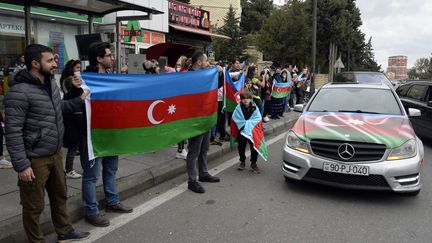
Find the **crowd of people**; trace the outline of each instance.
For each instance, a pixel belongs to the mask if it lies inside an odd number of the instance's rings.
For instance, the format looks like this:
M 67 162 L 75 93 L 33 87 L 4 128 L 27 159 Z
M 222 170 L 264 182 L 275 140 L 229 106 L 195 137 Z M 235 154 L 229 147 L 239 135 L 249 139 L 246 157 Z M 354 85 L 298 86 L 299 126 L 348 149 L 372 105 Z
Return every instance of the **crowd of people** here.
M 60 78 L 60 88 L 53 78 L 57 68 L 52 49 L 43 45 L 33 44 L 26 47 L 22 66 L 9 81 L 10 88 L 4 101 L 5 109 L 4 119 L 6 144 L 12 163 L 6 160 L 0 150 L 0 168 L 13 168 L 18 174 L 18 182 L 23 213 L 23 224 L 30 242 L 42 242 L 44 237 L 39 225 L 39 217 L 44 208 L 44 191 L 48 193 L 54 226 L 60 242 L 88 238 L 90 233 L 74 230 L 71 225 L 66 205 L 67 195 L 65 178 L 77 179 L 82 177 L 82 198 L 85 221 L 97 227 L 105 227 L 110 224 L 109 220 L 101 214 L 96 194 L 96 182 L 102 176 L 107 212 L 131 213 L 133 209 L 121 203 L 116 186 L 116 176 L 118 168 L 118 156 L 111 156 L 89 159 L 87 147 L 86 110 L 85 102 L 89 97 L 89 91 L 80 77 L 82 61 L 71 59 L 66 63 Z M 168 73 L 181 72 L 189 72 L 216 66 L 219 72 L 218 85 L 218 104 L 217 123 L 210 131 L 178 143 L 176 158 L 185 159 L 188 177 L 188 189 L 197 193 L 204 193 L 205 189 L 199 182 L 220 183 L 220 178 L 210 175 L 207 168 L 207 155 L 210 145 L 219 145 L 233 139 L 226 128 L 232 121 L 241 132 L 246 121 L 252 119 L 267 122 L 271 119 L 278 119 L 296 103 L 302 103 L 304 87 L 308 84 L 309 74 L 306 66 L 299 72 L 296 66 L 287 65 L 282 69 L 276 65 L 266 68 L 258 74 L 258 68 L 254 65 L 242 65 L 238 58 L 228 64 L 212 63 L 203 52 L 198 51 L 190 57 L 180 56 L 174 67 L 164 67 L 163 71 Z M 97 42 L 89 46 L 89 64 L 83 72 L 93 72 L 101 74 L 110 73 L 115 60 L 109 43 Z M 235 83 L 241 76 L 245 75 L 244 91 L 240 95 L 240 101 L 234 113 L 225 111 L 225 70 Z M 236 137 L 238 143 L 239 163 L 238 170 L 245 170 L 245 148 L 248 142 L 251 147 L 251 170 L 258 175 L 261 171 L 257 164 L 258 153 L 254 149 L 250 138 L 240 135 Z M 291 95 L 281 98 L 271 97 L 272 86 L 277 82 L 291 82 Z M 162 71 L 156 60 L 144 60 L 143 65 L 146 74 L 158 74 Z M 75 155 L 79 155 L 82 169 L 82 175 L 73 169 Z M 62 147 L 67 149 L 65 167 L 63 164 L 61 151 Z M 122 73 L 127 73 L 127 68 L 122 68 Z

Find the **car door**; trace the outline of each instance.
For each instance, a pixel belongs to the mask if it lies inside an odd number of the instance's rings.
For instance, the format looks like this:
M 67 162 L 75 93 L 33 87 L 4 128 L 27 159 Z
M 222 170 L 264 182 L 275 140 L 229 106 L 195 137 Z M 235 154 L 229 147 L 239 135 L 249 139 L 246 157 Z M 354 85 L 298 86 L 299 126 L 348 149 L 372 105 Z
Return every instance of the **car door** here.
M 426 133 L 429 138 L 432 139 L 432 84 L 430 84 L 427 92 L 425 102 L 426 100 L 426 105 L 424 111 L 424 119 L 426 123 L 427 129 L 427 133 Z
M 426 115 L 427 107 L 426 97 L 429 87 L 428 85 L 420 84 L 413 84 L 409 89 L 406 94 L 406 95 L 403 99 L 403 103 L 407 113 L 409 108 L 413 108 L 421 110 L 421 116 L 417 117 L 409 117 L 413 125 L 414 129 L 419 136 L 428 136 L 430 132 L 428 130 L 429 125 L 427 119 Z

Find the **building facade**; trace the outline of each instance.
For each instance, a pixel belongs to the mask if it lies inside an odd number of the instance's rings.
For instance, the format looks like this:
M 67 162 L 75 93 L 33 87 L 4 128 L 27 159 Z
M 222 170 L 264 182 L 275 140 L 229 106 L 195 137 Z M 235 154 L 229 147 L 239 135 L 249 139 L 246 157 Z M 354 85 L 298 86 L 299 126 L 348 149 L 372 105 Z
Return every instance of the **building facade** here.
M 78 59 L 78 52 L 75 37 L 75 35 L 87 33 L 87 16 L 65 11 L 61 12 L 39 7 L 31 7 L 31 42 L 45 45 L 50 47 L 54 50 L 56 63 L 58 67 L 57 74 L 61 73 L 64 65 L 70 58 Z M 25 46 L 25 35 L 24 12 L 23 7 L 19 5 L 0 3 L 0 69 L 3 75 L 7 75 L 5 73 L 13 71 L 13 68 L 23 54 Z M 102 23 L 102 19 L 96 17 L 94 21 L 97 25 Z
M 240 18 L 241 14 L 241 0 L 190 0 L 190 4 L 208 11 L 211 13 L 210 16 L 210 20 L 211 24 L 219 27 L 224 24 L 223 23 L 223 19 L 226 15 L 231 5 L 236 13 L 236 17 Z
M 407 56 L 404 56 L 400 55 L 398 56 L 392 56 L 388 58 L 388 66 L 387 73 L 394 73 L 394 79 L 397 80 L 405 80 L 408 78 L 407 71 Z

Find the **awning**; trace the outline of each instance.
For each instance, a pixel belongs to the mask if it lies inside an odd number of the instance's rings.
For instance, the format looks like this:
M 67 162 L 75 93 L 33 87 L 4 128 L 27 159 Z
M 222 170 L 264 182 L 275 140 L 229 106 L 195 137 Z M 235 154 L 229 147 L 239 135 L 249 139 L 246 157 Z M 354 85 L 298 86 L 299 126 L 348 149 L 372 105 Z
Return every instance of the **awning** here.
M 21 5 L 35 6 L 58 10 L 67 11 L 89 15 L 94 16 L 103 16 L 110 13 L 125 10 L 134 10 L 141 11 L 153 14 L 162 14 L 162 12 L 153 8 L 150 8 L 135 4 L 134 4 L 119 0 L 79 0 L 81 1 L 73 0 L 23 0 L 19 1 L 13 0 L 0 0 L 0 2 Z
M 170 23 L 169 26 L 177 30 L 191 33 L 213 37 L 217 38 L 221 38 L 230 40 L 231 38 L 227 36 L 218 34 L 212 33 L 209 31 L 204 30 L 196 28 L 192 28 L 190 27 L 179 25 Z
M 191 50 L 192 46 L 188 45 L 171 42 L 167 42 L 169 43 L 162 43 L 154 45 L 149 48 L 145 51 L 146 57 L 146 59 L 159 59 L 160 56 L 166 56 L 168 59 L 168 65 L 174 68 L 178 58 L 182 55 L 191 56 L 192 53 L 193 55 L 193 50 Z

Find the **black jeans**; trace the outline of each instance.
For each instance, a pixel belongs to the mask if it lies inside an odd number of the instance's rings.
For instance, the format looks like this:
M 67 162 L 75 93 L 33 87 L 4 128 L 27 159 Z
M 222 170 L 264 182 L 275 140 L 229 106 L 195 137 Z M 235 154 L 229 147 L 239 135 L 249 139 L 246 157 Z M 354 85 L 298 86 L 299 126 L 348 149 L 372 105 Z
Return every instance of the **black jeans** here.
M 241 162 L 245 162 L 246 158 L 245 151 L 247 143 L 249 143 L 251 152 L 251 156 L 250 160 L 252 164 L 257 163 L 258 153 L 253 147 L 253 143 L 245 137 L 241 135 L 239 135 L 238 140 L 238 150 Z
M 73 170 L 73 167 L 74 159 L 76 155 L 77 149 L 78 151 L 78 146 L 75 148 L 68 148 L 66 156 L 65 167 L 65 169 L 66 173 L 67 173 Z
M 0 137 L 1 141 L 0 152 L 0 156 L 3 156 L 3 141 L 4 133 L 2 125 L 1 127 L 1 122 L 0 125 Z
M 223 101 L 218 101 L 218 108 L 217 125 L 217 131 L 219 132 L 221 140 L 225 138 L 226 134 L 225 126 L 226 120 L 226 114 L 223 110 L 222 112 L 223 105 Z
M 188 152 L 186 160 L 188 178 L 188 182 L 197 181 L 197 174 L 196 167 L 198 162 L 198 176 L 204 176 L 208 174 L 207 167 L 207 154 L 209 149 L 210 143 L 210 131 L 194 137 L 190 138 L 188 141 Z

